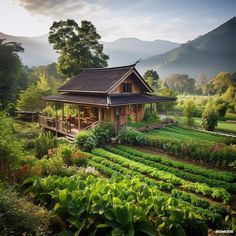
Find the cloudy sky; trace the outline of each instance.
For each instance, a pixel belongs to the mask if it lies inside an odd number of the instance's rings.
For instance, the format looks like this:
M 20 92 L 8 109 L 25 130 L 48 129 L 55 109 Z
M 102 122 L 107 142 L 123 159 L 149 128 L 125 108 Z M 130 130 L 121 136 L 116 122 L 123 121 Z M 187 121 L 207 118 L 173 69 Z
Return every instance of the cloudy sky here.
M 48 33 L 50 27 L 54 21 L 63 20 L 68 18 L 76 20 L 78 22 L 83 19 L 90 20 L 96 27 L 98 32 L 102 37 L 102 41 L 111 41 L 123 37 L 136 37 L 145 40 L 163 39 L 182 43 L 192 39 L 209 31 L 236 15 L 236 0 L 0 0 L 0 32 L 13 35 L 22 36 L 38 36 Z

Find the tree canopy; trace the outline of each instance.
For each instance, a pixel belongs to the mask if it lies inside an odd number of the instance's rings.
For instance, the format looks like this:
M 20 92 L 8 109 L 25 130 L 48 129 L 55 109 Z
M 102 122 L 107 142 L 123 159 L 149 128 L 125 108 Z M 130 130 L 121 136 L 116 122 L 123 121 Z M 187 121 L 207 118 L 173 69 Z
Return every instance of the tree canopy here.
M 21 61 L 17 53 L 21 52 L 25 51 L 24 50 L 20 44 L 15 42 L 4 42 L 5 40 L 4 39 L 0 39 L 0 91 L 0 99 L 2 108 L 5 108 L 9 102 L 13 102 L 16 98 L 17 90 L 18 92 L 20 85 L 21 87 L 20 79 L 24 79 L 25 78 L 20 78 L 21 70 Z
M 75 76 L 81 72 L 81 68 L 102 67 L 106 67 L 109 56 L 103 53 L 103 45 L 99 43 L 100 35 L 96 31 L 95 26 L 90 22 L 85 20 L 81 21 L 81 27 L 73 20 L 69 19 L 65 21 L 54 22 L 50 28 L 49 37 L 49 41 L 52 45 L 55 50 L 59 53 L 58 66 L 59 72 L 66 76 L 71 77 Z

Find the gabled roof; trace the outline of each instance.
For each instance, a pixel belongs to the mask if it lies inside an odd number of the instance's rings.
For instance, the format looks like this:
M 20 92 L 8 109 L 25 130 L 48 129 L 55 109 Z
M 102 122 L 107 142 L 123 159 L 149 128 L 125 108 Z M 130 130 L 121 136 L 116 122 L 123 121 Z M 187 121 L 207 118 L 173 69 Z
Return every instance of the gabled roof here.
M 90 93 L 99 93 L 104 94 L 109 93 L 109 91 L 113 89 L 117 86 L 125 79 L 131 74 L 134 73 L 141 82 L 144 92 L 152 92 L 152 90 L 135 68 L 135 64 L 126 66 L 109 68 L 97 68 L 85 69 L 76 77 L 72 79 L 67 83 L 58 89 L 59 92 L 67 92 Z

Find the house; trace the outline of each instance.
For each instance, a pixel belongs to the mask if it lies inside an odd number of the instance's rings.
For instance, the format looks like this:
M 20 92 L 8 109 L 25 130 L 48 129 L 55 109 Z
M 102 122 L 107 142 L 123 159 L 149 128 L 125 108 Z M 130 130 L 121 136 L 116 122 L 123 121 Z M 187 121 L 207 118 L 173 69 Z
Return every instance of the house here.
M 141 121 L 144 117 L 144 104 L 156 104 L 162 102 L 174 101 L 176 98 L 157 96 L 152 94 L 153 90 L 145 81 L 135 68 L 135 64 L 126 66 L 109 68 L 99 68 L 85 69 L 76 77 L 68 82 L 58 89 L 59 94 L 43 97 L 44 100 L 55 103 L 56 113 L 55 117 L 51 118 L 43 116 L 44 115 L 39 116 L 39 122 L 42 127 L 65 135 L 73 136 L 81 130 L 89 128 L 102 121 L 114 123 L 116 128 L 117 128 L 128 123 L 129 116 L 133 116 L 136 121 Z

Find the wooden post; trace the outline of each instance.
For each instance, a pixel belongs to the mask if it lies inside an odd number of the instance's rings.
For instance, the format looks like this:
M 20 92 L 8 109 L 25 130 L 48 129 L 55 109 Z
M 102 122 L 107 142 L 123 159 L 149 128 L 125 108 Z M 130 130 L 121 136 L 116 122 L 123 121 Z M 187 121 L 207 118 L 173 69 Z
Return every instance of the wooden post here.
M 150 109 L 151 113 L 153 111 L 153 107 L 151 102 L 150 104 Z
M 98 121 L 100 122 L 102 118 L 102 112 L 100 106 L 98 109 Z
M 58 131 L 57 133 L 58 129 L 58 114 L 57 109 L 58 111 L 58 105 L 56 101 L 55 105 L 56 115 L 55 127 L 56 125 L 56 136 L 58 135 Z
M 79 132 L 81 128 L 80 121 L 80 106 L 78 104 L 78 128 Z
M 64 122 L 64 103 L 62 103 L 62 119 Z

